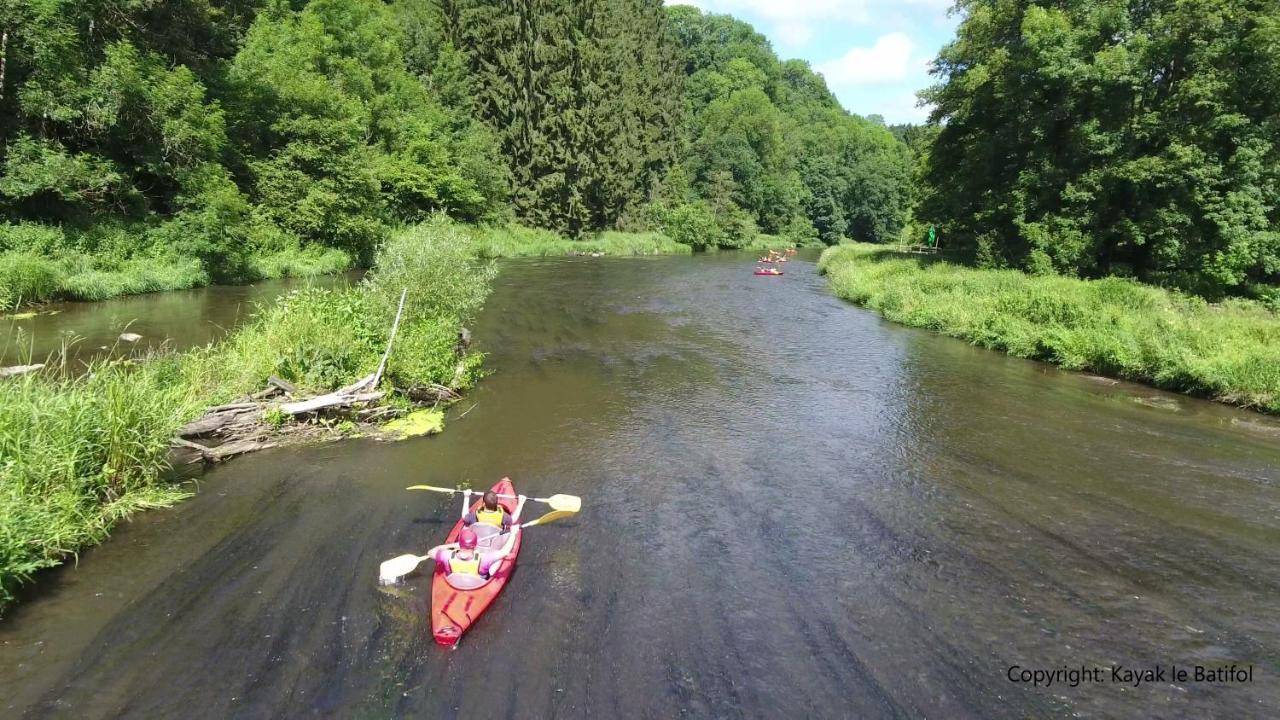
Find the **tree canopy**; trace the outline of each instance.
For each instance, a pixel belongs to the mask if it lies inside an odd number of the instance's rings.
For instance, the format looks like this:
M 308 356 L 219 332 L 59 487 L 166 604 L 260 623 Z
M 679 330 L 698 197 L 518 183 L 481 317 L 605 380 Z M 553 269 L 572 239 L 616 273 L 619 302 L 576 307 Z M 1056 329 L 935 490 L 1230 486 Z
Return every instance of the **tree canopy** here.
M 1091 276 L 1120 273 L 1213 296 L 1280 280 L 1280 70 L 1280 16 L 1273 1 L 1079 0 L 1049 3 L 1024 0 L 960 0 L 962 19 L 956 39 L 942 50 L 935 68 L 940 83 L 928 93 L 940 131 L 926 154 L 920 218 L 937 223 L 951 242 L 988 263 Z

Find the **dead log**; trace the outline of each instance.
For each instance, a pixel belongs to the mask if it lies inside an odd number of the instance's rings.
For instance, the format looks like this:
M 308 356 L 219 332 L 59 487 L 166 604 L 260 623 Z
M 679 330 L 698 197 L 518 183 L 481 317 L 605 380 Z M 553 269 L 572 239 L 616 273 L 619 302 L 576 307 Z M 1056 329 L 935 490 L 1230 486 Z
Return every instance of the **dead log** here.
M 269 448 L 276 447 L 277 443 L 250 439 L 239 440 L 212 447 L 177 438 L 172 442 L 176 446 L 195 451 L 199 456 L 189 462 L 192 463 L 202 461 L 208 463 L 217 463 L 234 456 Z
M 208 414 L 182 427 L 178 432 L 179 437 L 197 437 L 224 432 L 234 426 L 255 424 L 261 419 L 262 409 L 256 405 L 250 409 L 234 410 Z
M 268 385 L 291 395 L 298 395 L 298 388 L 293 384 L 274 375 L 270 375 L 267 381 Z
M 342 407 L 378 400 L 384 396 L 384 392 L 375 392 L 348 394 L 342 391 L 332 393 L 302 401 L 283 404 L 279 406 L 282 411 L 290 415 L 296 415 L 314 412 L 327 408 Z
M 13 366 L 0 368 L 0 378 L 12 377 L 25 374 L 39 370 L 46 366 L 43 362 L 37 364 Z

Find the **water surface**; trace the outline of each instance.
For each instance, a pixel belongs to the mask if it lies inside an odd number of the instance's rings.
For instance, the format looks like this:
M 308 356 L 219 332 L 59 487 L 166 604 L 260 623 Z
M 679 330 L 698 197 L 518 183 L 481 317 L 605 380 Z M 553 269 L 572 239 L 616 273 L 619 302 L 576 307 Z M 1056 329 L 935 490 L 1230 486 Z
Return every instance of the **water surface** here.
M 997 355 L 928 332 L 902 328 L 833 298 L 809 262 L 792 262 L 783 278 L 753 278 L 751 259 L 725 255 L 688 258 L 535 260 L 508 262 L 475 334 L 494 374 L 454 409 L 445 435 L 395 444 L 360 441 L 262 453 L 203 475 L 198 497 L 171 510 L 147 513 L 70 568 L 42 575 L 38 589 L 0 624 L 0 713 L 27 718 L 202 717 L 862 717 L 866 718 L 1269 717 L 1280 704 L 1280 425 L 1264 416 Z M 579 517 L 528 531 L 518 570 L 500 598 L 453 652 L 430 640 L 426 576 L 389 591 L 375 585 L 379 561 L 441 541 L 458 509 L 442 497 L 403 491 L 409 483 L 488 485 L 505 474 L 529 494 L 576 493 L 585 499 Z M 1008 681 L 1008 668 L 1112 665 L 1253 664 L 1254 683 L 1034 688 Z

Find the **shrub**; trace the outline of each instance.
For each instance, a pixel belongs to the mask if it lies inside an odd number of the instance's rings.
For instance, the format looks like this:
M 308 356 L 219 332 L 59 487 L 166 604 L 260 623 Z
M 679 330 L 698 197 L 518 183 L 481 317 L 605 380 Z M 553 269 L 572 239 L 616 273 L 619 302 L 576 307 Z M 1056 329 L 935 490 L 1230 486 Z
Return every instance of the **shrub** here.
M 59 272 L 55 263 L 49 259 L 27 252 L 13 252 L 0 255 L 0 307 L 12 308 L 21 303 L 41 302 L 54 298 L 59 290 Z

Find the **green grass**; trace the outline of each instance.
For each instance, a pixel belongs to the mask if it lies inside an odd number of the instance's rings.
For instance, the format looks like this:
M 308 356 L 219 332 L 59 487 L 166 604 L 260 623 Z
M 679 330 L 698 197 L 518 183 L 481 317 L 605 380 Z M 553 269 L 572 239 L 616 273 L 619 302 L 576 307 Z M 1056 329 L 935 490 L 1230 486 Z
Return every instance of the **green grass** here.
M 183 419 L 195 410 L 193 398 L 180 381 L 177 363 L 171 360 L 135 367 L 119 364 L 97 363 L 82 378 L 70 380 L 31 375 L 0 381 L 0 610 L 12 597 L 13 590 L 38 570 L 58 564 L 68 555 L 105 537 L 112 524 L 136 509 L 168 504 L 183 494 L 157 478 L 166 465 L 169 440 Z
M 397 232 L 383 247 L 371 273 L 358 287 L 340 290 L 310 289 L 291 292 L 270 305 L 220 343 L 186 353 L 136 362 L 100 362 L 76 379 L 38 373 L 0 380 L 0 610 L 13 599 L 13 591 L 40 569 L 55 565 L 84 547 L 103 540 L 114 523 L 134 510 L 172 503 L 185 495 L 165 480 L 170 441 L 177 428 L 207 407 L 262 388 L 269 375 L 278 375 L 318 394 L 345 385 L 373 371 L 380 360 L 402 288 L 409 288 L 406 311 L 381 389 L 411 392 L 416 387 L 436 383 L 463 390 L 477 380 L 482 355 L 470 354 L 460 360 L 454 349 L 459 325 L 470 321 L 485 300 L 494 275 L 492 264 L 474 258 L 467 229 L 445 222 L 434 222 Z
M 825 250 L 818 264 L 839 297 L 875 310 L 894 322 L 930 329 L 1020 357 L 1049 361 L 1070 369 L 1090 371 L 1268 412 L 1280 414 L 1280 316 L 1258 303 L 1238 300 L 1215 304 L 1124 279 L 1083 280 L 1059 276 L 1032 276 L 1017 271 L 974 269 L 931 258 L 904 256 L 876 245 L 851 244 Z
M 138 238 L 119 228 L 98 230 L 111 241 L 95 237 L 96 247 L 88 250 L 72 246 L 55 229 L 21 225 L 0 227 L 6 230 L 5 242 L 0 244 L 0 310 L 11 310 L 23 306 L 58 300 L 98 301 L 126 295 L 186 289 L 208 285 L 213 279 L 200 259 L 146 251 L 131 255 L 119 247 L 127 241 L 115 236 L 125 236 L 141 243 Z M 339 273 L 351 267 L 351 257 L 341 250 L 314 246 L 302 248 L 286 245 L 282 249 L 253 251 L 247 258 L 242 274 L 248 281 L 286 277 L 308 277 Z M 20 236 L 24 244 L 14 243 L 13 236 Z
M 692 253 L 692 247 L 674 241 L 661 233 L 651 232 L 632 233 L 613 231 L 601 232 L 592 237 L 576 240 L 569 239 L 550 231 L 515 225 L 494 227 L 476 227 L 471 230 L 477 254 L 482 258 L 497 258 L 559 256 L 598 253 L 609 256 L 685 255 Z

